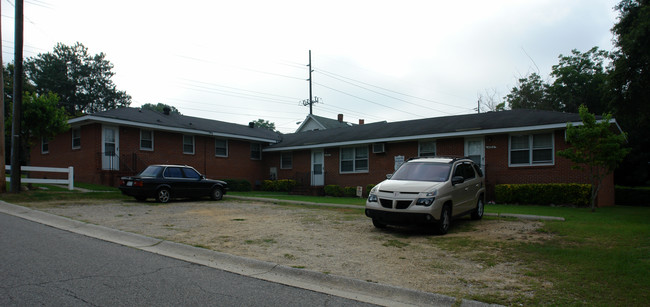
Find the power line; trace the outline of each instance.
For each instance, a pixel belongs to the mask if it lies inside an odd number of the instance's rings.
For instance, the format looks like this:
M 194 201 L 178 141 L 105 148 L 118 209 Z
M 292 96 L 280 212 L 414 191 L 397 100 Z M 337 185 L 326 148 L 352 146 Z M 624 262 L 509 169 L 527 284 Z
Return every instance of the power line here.
M 341 91 L 324 85 L 319 83 L 314 82 L 314 84 L 318 85 L 325 88 L 341 93 L 361 100 L 387 108 L 400 112 L 412 115 L 418 117 L 422 117 L 422 115 L 409 112 L 395 108 L 378 103 L 358 96 Z
M 451 114 L 449 113 L 431 108 L 430 107 L 417 104 L 395 97 L 384 94 L 358 85 L 346 80 L 350 80 L 355 82 L 369 86 L 393 93 L 420 100 L 434 103 L 456 108 L 467 109 L 467 108 L 462 107 L 450 104 L 443 103 L 438 101 L 419 97 L 399 92 L 382 87 L 371 84 L 361 81 L 350 78 L 337 74 L 319 69 L 315 71 L 324 75 L 338 80 L 364 89 L 384 96 L 405 102 L 410 104 L 440 112 Z

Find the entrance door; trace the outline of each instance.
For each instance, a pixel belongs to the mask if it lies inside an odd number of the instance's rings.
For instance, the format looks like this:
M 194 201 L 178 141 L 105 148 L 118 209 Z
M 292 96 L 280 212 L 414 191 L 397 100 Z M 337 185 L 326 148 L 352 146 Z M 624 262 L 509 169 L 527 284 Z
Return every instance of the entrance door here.
M 119 170 L 119 131 L 117 127 L 111 126 L 103 126 L 102 135 L 102 170 Z
M 465 155 L 475 162 L 476 164 L 480 166 L 484 174 L 485 172 L 485 154 L 484 137 L 478 138 L 469 138 L 465 139 Z
M 312 163 L 311 174 L 312 172 L 311 181 L 311 186 L 324 186 L 324 153 L 322 149 L 318 149 L 316 150 L 312 150 Z

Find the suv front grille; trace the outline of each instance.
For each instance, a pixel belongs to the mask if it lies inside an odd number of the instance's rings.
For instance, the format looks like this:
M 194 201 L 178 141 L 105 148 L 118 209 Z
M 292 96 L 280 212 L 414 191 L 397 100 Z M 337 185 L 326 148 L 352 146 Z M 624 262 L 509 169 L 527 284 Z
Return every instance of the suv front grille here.
M 396 209 L 407 209 L 409 207 L 412 202 L 411 200 L 399 200 L 397 201 L 396 202 Z
M 394 201 L 387 199 L 383 199 L 381 198 L 379 199 L 382 206 L 382 207 L 391 209 L 392 207 L 392 202 Z

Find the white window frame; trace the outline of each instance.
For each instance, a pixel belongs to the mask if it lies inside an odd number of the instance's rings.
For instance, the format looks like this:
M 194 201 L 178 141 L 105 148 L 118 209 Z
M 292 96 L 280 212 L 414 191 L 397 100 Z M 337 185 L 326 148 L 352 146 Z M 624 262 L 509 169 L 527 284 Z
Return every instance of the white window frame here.
M 183 135 L 182 140 L 182 148 L 183 154 L 192 154 L 192 156 L 195 152 L 195 137 L 192 135 Z M 186 151 L 185 148 L 187 144 L 188 146 L 191 144 L 186 143 L 186 138 L 191 138 L 191 142 L 192 150 L 191 152 Z
M 512 134 L 508 136 L 508 160 L 509 166 L 514 167 L 539 166 L 544 166 L 555 165 L 555 134 L 552 132 L 543 132 L 539 133 L 517 134 Z M 528 150 L 528 163 L 512 163 L 512 137 L 528 137 L 528 149 L 516 149 L 521 151 Z M 534 136 L 537 135 L 551 135 L 551 147 L 542 147 L 534 148 L 533 144 Z M 533 159 L 535 150 L 548 150 L 551 149 L 551 161 L 547 160 L 536 162 Z
M 228 139 L 216 138 L 215 139 L 215 157 L 228 157 L 229 152 L 229 148 Z M 217 143 L 221 141 L 223 141 L 225 146 L 224 148 L 225 150 L 225 154 L 219 154 L 217 151 Z
M 437 154 L 437 144 L 435 140 L 426 140 L 424 141 L 419 141 L 418 144 L 418 157 L 422 157 L 426 156 L 429 157 L 436 156 Z M 428 154 L 424 155 L 423 154 L 423 143 L 432 143 L 433 147 L 433 153 L 431 156 L 430 152 L 425 152 Z
M 280 169 L 292 169 L 293 167 L 293 157 L 292 152 L 281 152 L 280 157 Z M 285 163 L 285 159 L 283 158 L 287 157 L 288 155 L 289 165 L 286 165 Z
M 369 161 L 369 149 L 367 144 L 362 146 L 346 147 L 341 147 L 339 153 L 339 171 L 341 174 L 364 173 L 368 173 L 370 168 Z M 343 159 L 343 150 L 353 149 L 353 159 Z M 352 161 L 352 171 L 344 171 L 342 165 L 344 161 Z M 365 148 L 366 154 L 364 159 L 359 159 L 357 156 L 357 150 L 361 148 Z M 357 165 L 357 161 L 361 161 L 366 159 L 366 165 L 365 169 L 359 169 Z
M 74 149 L 80 149 L 81 147 L 81 128 L 77 127 L 78 128 L 72 128 L 71 131 L 71 148 Z M 76 147 L 75 144 L 75 139 L 78 139 L 79 144 Z M 75 131 L 79 133 L 78 134 L 75 138 Z
M 260 143 L 251 143 L 250 146 L 250 159 L 253 160 L 261 160 L 262 158 L 262 147 Z M 259 157 L 256 157 L 252 154 L 255 152 L 259 152 Z
M 43 137 L 41 139 L 41 153 L 44 154 L 48 154 L 49 152 L 49 140 L 47 138 Z
M 154 151 L 154 130 L 140 129 L 140 150 L 147 151 Z M 144 147 L 142 145 L 143 137 L 143 132 L 149 132 L 150 134 L 151 140 L 150 138 L 151 143 L 151 147 L 150 148 Z

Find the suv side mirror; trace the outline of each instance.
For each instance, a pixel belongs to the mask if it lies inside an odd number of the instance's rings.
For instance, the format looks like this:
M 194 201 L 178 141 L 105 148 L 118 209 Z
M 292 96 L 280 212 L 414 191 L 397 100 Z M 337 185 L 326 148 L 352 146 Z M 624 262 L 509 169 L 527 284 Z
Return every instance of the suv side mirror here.
M 454 185 L 459 184 L 464 182 L 464 177 L 462 176 L 454 176 L 451 181 L 453 186 Z

